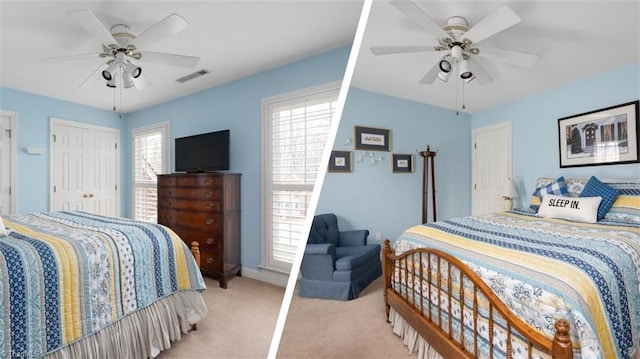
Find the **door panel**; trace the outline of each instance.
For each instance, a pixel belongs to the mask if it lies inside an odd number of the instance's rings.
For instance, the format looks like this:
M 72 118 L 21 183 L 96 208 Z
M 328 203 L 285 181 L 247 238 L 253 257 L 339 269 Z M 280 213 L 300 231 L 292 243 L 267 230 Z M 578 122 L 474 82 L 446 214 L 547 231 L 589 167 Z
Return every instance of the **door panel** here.
M 11 122 L 11 117 L 3 115 L 0 115 L 0 214 L 7 214 L 11 212 L 11 181 L 12 175 L 11 170 L 12 166 L 11 159 L 12 161 Z
M 117 140 L 119 136 L 117 130 L 103 130 L 92 127 L 85 127 L 81 124 L 54 123 L 52 129 L 53 134 L 52 167 L 53 191 L 52 198 L 52 210 L 56 211 L 65 210 L 80 210 L 107 216 L 119 216 L 117 192 L 118 170 Z
M 511 127 L 510 121 L 497 125 L 474 130 L 473 139 L 474 143 L 472 148 L 474 152 L 473 159 L 473 207 L 472 214 L 477 215 L 502 211 L 504 202 L 499 193 L 503 185 L 506 180 L 512 178 L 512 162 Z

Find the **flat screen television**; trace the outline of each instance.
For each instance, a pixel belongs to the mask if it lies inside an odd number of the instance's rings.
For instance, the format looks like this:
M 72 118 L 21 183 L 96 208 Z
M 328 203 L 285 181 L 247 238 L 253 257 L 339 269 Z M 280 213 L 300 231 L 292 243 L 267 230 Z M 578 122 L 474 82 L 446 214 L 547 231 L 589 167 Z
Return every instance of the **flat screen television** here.
M 174 153 L 175 157 L 175 172 L 200 172 L 229 170 L 230 131 L 229 129 L 179 138 L 175 139 Z

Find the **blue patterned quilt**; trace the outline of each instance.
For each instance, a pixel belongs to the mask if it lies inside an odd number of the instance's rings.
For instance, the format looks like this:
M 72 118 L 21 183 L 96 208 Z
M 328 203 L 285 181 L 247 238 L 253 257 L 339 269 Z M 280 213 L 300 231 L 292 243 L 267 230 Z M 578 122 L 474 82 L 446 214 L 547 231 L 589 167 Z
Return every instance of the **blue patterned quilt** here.
M 475 217 L 466 217 L 415 226 L 406 231 L 394 244 L 395 253 L 399 254 L 413 248 L 427 246 L 451 253 L 471 267 L 517 315 L 546 336 L 553 337 L 555 319 L 562 317 L 570 322 L 575 355 L 584 358 L 630 358 L 638 354 L 640 338 L 640 227 L 636 225 L 623 226 L 618 223 L 602 222 L 591 224 L 552 219 L 542 219 L 527 211 L 512 211 Z
M 190 251 L 175 233 L 163 226 L 125 219 L 104 217 L 81 212 L 53 212 L 45 213 L 2 216 L 10 235 L 0 237 L 0 295 L 3 299 L 0 308 L 0 358 L 30 358 L 42 356 L 92 334 L 124 317 L 176 292 L 191 290 L 205 290 L 204 282 Z

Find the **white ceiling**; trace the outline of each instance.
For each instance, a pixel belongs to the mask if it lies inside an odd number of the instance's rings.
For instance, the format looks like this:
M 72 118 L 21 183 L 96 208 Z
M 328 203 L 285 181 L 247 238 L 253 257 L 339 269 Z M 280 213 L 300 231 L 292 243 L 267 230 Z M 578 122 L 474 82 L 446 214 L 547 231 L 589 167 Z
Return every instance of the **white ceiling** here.
M 493 83 L 483 86 L 474 81 L 464 86 L 464 102 L 468 113 L 480 111 L 526 96 L 542 92 L 579 79 L 640 61 L 640 4 L 639 0 L 615 1 L 417 1 L 418 5 L 438 24 L 444 24 L 448 18 L 455 15 L 465 17 L 471 27 L 501 5 L 507 5 L 522 18 L 520 23 L 480 43 L 479 48 L 483 45 L 500 48 L 537 54 L 539 59 L 532 68 L 526 69 L 482 58 L 476 58 L 481 65 L 494 79 Z M 461 85 L 457 88 L 452 76 L 446 84 L 438 79 L 431 85 L 417 83 L 442 55 L 441 51 L 374 56 L 368 49 L 373 46 L 437 45 L 436 38 L 385 0 L 373 3 L 353 78 L 352 85 L 364 89 L 455 110 L 460 109 L 462 102 Z M 640 79 L 628 79 L 636 82 L 640 88 Z
M 350 45 L 354 37 L 362 6 L 362 0 L 325 1 L 302 0 L 271 1 L 267 0 L 225 1 L 67 1 L 31 1 L 1 0 L 0 5 L 0 85 L 33 93 L 109 110 L 116 104 L 120 113 L 132 112 L 286 64 L 333 49 Z M 42 64 L 39 59 L 59 56 L 97 52 L 101 50 L 100 41 L 88 34 L 67 12 L 84 8 L 91 9 L 107 29 L 113 25 L 122 23 L 128 25 L 134 34 L 139 34 L 171 13 L 177 13 L 189 22 L 189 26 L 180 33 L 160 41 L 143 50 L 201 57 L 199 64 L 191 69 L 152 64 L 140 64 L 152 85 L 143 90 L 125 89 L 121 93 L 102 85 L 88 89 L 80 88 L 80 84 L 104 62 L 100 58 Z M 183 84 L 177 83 L 175 79 L 201 69 L 208 69 L 209 74 Z

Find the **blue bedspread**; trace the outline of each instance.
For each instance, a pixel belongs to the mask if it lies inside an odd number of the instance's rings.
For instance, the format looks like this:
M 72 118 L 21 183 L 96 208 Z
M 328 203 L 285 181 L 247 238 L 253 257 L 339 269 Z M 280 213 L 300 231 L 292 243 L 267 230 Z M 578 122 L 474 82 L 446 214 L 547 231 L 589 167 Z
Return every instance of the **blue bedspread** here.
M 169 229 L 160 225 L 94 215 L 82 212 L 52 212 L 45 213 L 2 216 L 10 235 L 0 237 L 0 295 L 3 299 L 0 308 L 0 357 L 11 358 L 40 357 L 94 333 L 126 316 L 178 291 L 205 290 L 204 282 L 191 253 L 181 239 Z

